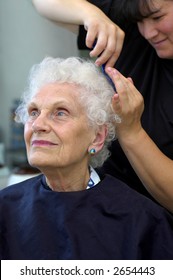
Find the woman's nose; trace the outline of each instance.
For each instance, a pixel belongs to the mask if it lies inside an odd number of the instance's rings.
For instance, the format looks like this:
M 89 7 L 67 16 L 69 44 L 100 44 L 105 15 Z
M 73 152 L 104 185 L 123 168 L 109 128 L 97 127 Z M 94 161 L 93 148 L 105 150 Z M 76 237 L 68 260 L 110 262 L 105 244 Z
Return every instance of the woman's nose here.
M 50 131 L 50 127 L 48 118 L 46 116 L 42 116 L 41 114 L 33 121 L 32 128 L 33 132 L 48 132 Z

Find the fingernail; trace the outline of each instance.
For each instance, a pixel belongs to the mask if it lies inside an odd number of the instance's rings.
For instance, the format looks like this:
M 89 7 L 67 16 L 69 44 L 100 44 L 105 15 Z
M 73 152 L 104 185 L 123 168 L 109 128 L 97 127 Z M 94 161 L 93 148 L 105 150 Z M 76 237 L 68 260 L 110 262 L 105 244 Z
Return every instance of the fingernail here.
M 118 74 L 118 71 L 115 69 L 113 69 L 113 74 L 116 75 Z
M 112 69 L 111 67 L 107 67 L 107 69 L 106 69 L 109 73 L 110 71 L 111 73 Z
M 100 62 L 96 60 L 95 63 L 96 66 L 101 66 Z

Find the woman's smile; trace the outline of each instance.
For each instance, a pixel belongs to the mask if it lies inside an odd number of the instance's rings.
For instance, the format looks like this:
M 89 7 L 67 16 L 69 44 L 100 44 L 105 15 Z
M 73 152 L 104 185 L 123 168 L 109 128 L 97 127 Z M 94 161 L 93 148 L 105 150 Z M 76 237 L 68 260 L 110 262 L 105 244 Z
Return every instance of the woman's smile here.
M 59 145 L 50 141 L 44 140 L 33 140 L 31 143 L 31 145 L 35 147 L 36 146 L 41 147 L 44 146 L 42 147 L 47 146 L 52 146 Z

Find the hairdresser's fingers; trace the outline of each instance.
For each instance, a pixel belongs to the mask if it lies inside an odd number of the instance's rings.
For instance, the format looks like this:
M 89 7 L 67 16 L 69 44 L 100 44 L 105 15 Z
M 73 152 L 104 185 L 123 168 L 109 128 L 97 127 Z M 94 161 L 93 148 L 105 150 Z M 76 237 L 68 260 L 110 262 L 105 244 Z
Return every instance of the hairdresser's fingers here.
M 87 17 L 87 19 L 84 23 L 84 27 L 87 32 L 86 37 L 86 46 L 91 49 L 91 55 L 96 57 L 100 55 L 104 49 L 107 44 L 107 42 L 109 35 L 108 27 L 110 27 L 110 23 L 112 26 L 113 24 L 109 19 L 109 18 L 102 13 L 103 12 L 97 10 L 97 13 L 93 15 L 93 14 L 89 17 Z
M 124 39 L 124 32 L 115 24 L 107 17 L 102 13 L 94 17 L 89 18 L 85 24 L 85 28 L 87 31 L 86 39 L 86 43 L 87 47 L 92 49 L 90 52 L 90 56 L 93 57 L 97 57 L 96 61 L 96 65 L 100 66 L 105 63 L 109 63 L 107 65 L 113 66 L 119 55 L 121 51 Z
M 97 59 L 95 63 L 99 66 L 103 64 L 106 64 L 106 67 L 113 67 L 121 52 L 123 46 L 124 38 L 124 33 L 119 27 L 114 25 L 114 32 L 109 33 L 107 35 L 107 44 L 104 49 L 103 51 Z M 110 30 L 108 31 L 110 32 Z M 102 41 L 102 38 L 101 39 Z
M 131 78 L 126 78 L 120 73 L 116 70 L 112 68 L 108 68 L 107 72 L 114 83 L 119 97 L 119 101 L 121 108 L 121 114 L 125 117 L 130 116 L 131 118 L 135 118 L 139 120 L 143 112 L 144 108 L 144 103 L 143 98 L 139 91 L 135 87 Z
M 121 105 L 119 98 L 119 96 L 116 92 L 112 98 L 112 108 L 115 113 L 116 114 L 120 116 L 121 114 L 121 108 L 122 110 Z
M 89 57 L 94 57 L 96 58 L 100 56 L 104 51 L 106 48 L 107 44 L 107 40 L 108 40 L 107 36 L 106 36 L 104 31 L 97 31 L 97 33 L 95 29 L 95 32 L 90 32 L 88 31 L 86 38 L 86 42 L 90 42 L 88 44 L 89 47 L 90 45 L 92 49 L 89 54 L 91 56 Z
M 90 49 L 94 50 L 97 46 L 96 47 L 97 43 L 98 29 L 98 27 L 96 23 L 90 23 L 90 25 L 86 26 L 84 26 L 86 31 L 87 31 L 86 37 L 85 40 L 86 46 Z
M 106 70 L 107 73 L 110 77 L 115 85 L 117 91 L 119 95 L 120 100 L 124 101 L 125 104 L 127 104 L 127 102 L 134 101 L 140 97 L 141 95 L 135 87 L 133 82 L 132 78 L 128 77 L 129 78 L 124 77 L 120 72 L 113 68 L 109 67 Z
M 134 83 L 131 77 L 126 78 L 134 85 Z
M 124 41 L 125 34 L 121 29 L 117 27 L 117 30 L 115 39 L 114 39 L 112 43 L 110 40 L 110 46 L 108 41 L 107 50 L 111 49 L 112 54 L 108 56 L 105 58 L 106 62 L 105 67 L 113 67 L 115 64 L 122 50 Z M 99 59 L 100 58 L 96 59 L 99 60 Z M 103 54 L 104 56 L 104 53 Z
M 114 84 L 116 88 L 116 92 L 118 93 L 120 102 L 122 103 L 123 107 L 123 109 L 127 107 L 129 102 L 129 87 L 125 77 L 119 73 L 116 69 L 109 67 L 106 70 L 106 72 L 109 76 Z M 131 82 L 129 81 L 128 81 L 129 83 Z

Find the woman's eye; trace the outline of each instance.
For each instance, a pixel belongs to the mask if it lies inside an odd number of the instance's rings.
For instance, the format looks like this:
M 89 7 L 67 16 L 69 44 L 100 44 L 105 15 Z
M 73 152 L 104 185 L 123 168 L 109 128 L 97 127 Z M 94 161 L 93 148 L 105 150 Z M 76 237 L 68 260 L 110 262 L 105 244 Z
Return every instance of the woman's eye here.
M 30 118 L 34 118 L 38 116 L 39 114 L 40 113 L 36 110 L 32 110 L 28 112 Z
M 68 112 L 65 110 L 57 110 L 55 114 L 56 117 L 63 117 L 68 115 Z
M 56 114 L 59 116 L 64 116 L 65 114 L 65 112 L 64 111 L 60 111 Z

